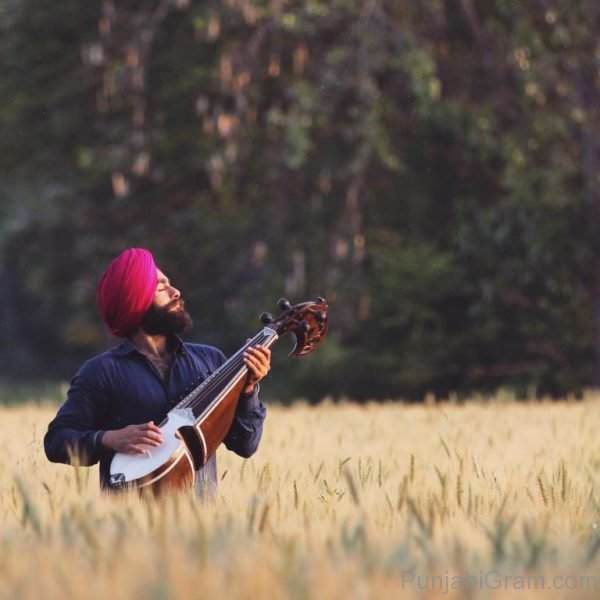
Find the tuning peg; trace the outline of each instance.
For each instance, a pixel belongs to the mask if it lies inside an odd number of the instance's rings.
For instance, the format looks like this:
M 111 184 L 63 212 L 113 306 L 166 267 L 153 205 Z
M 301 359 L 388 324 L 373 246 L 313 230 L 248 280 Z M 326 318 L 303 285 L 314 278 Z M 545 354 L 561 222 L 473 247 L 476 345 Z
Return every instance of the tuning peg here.
M 322 322 L 326 320 L 327 316 L 325 312 L 318 310 L 320 311 L 315 311 L 314 314 L 315 317 L 318 322 Z
M 274 320 L 273 316 L 269 313 L 265 312 L 260 315 L 260 320 L 263 324 L 267 325 L 273 322 Z
M 277 304 L 280 309 L 283 310 L 288 310 L 291 308 L 291 304 L 288 299 L 282 298 L 280 299 L 279 299 Z
M 326 304 L 326 299 L 324 297 L 318 296 L 317 297 L 315 302 L 319 304 Z

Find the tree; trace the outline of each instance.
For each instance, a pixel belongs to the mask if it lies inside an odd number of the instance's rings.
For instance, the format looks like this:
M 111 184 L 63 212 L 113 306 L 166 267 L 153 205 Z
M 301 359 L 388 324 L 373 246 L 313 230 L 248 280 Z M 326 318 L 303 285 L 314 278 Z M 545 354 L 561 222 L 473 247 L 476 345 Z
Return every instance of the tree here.
M 248 0 L 224 3 L 187 1 L 65 3 L 51 9 L 34 0 L 5 4 L 0 56 L 3 65 L 0 150 L 5 223 L 0 235 L 2 276 L 13 282 L 4 317 L 14 325 L 9 337 L 24 350 L 11 368 L 15 374 L 35 364 L 38 373 L 67 375 L 83 357 L 109 344 L 93 307 L 96 278 L 111 257 L 128 245 L 150 246 L 174 281 L 185 291 L 202 339 L 231 351 L 257 326 L 256 316 L 285 294 L 298 301 L 320 294 L 329 297 L 332 309 L 331 335 L 319 354 L 294 367 L 277 358 L 284 383 L 278 396 L 420 397 L 512 386 L 522 394 L 575 392 L 594 380 L 594 313 L 600 332 L 597 246 L 598 76 L 595 65 L 599 15 L 591 0 L 579 0 L 567 8 L 548 0 L 525 4 L 448 0 L 416 6 L 384 0 L 311 0 L 274 5 Z M 23 346 L 14 324 L 33 342 Z

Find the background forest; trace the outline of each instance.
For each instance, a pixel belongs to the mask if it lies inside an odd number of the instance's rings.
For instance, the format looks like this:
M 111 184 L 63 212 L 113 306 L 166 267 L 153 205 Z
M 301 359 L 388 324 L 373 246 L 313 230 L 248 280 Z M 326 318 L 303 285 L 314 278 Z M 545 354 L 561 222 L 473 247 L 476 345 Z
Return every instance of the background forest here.
M 64 0 L 56 4 L 33 0 L 0 0 L 0 378 L 7 381 L 68 380 L 85 359 L 115 343 L 103 328 L 95 306 L 95 283 L 111 258 L 128 246 L 147 246 L 185 297 L 196 326 L 187 339 L 213 344 L 230 354 L 259 328 L 258 313 L 274 309 L 279 296 L 297 303 L 323 294 L 331 304 L 330 338 L 312 355 L 294 364 L 279 346 L 265 395 L 282 399 L 335 397 L 419 399 L 511 388 L 520 396 L 572 394 L 600 383 L 600 4 L 594 0 L 428 0 L 195 1 L 191 0 Z

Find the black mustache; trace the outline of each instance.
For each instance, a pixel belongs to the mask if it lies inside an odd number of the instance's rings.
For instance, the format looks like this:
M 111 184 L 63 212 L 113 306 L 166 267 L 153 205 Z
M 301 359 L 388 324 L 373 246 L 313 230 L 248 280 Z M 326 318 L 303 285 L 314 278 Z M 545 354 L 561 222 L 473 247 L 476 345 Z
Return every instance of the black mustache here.
M 182 298 L 178 298 L 169 302 L 164 308 L 164 309 L 168 311 L 169 310 L 178 304 L 180 304 L 180 308 L 182 311 L 185 307 L 185 302 Z

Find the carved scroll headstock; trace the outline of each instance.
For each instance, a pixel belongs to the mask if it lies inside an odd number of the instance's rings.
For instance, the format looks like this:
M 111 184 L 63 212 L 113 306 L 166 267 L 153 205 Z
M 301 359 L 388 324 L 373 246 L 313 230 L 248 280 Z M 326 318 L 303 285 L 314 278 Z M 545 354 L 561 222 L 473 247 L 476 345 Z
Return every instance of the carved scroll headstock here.
M 262 313 L 261 321 L 276 332 L 280 336 L 286 333 L 293 333 L 296 338 L 296 344 L 290 355 L 296 357 L 303 356 L 313 351 L 320 343 L 327 333 L 328 327 L 328 302 L 323 298 L 319 297 L 314 301 L 306 302 L 292 306 L 288 300 L 282 298 L 278 302 L 278 307 L 284 311 L 279 317 L 274 318 L 268 313 Z

